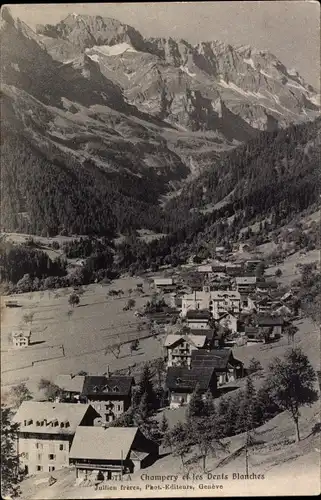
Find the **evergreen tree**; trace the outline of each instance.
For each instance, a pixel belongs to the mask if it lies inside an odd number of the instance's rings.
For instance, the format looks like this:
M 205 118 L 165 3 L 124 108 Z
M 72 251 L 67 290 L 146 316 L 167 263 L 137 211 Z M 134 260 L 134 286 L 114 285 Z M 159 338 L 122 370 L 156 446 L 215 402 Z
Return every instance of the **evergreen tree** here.
M 139 404 L 142 398 L 146 401 L 146 405 L 148 414 L 153 414 L 157 406 L 157 399 L 152 380 L 152 374 L 149 365 L 146 363 L 144 366 L 142 374 L 135 397 L 135 402 Z
M 19 424 L 15 423 L 12 423 L 13 412 L 8 408 L 1 406 L 1 490 L 3 498 L 7 497 L 11 497 L 11 498 L 19 496 L 20 491 L 19 484 L 22 480 L 24 476 L 24 472 L 20 469 L 19 457 L 17 453 L 17 441 Z
M 195 417 L 200 417 L 204 415 L 205 407 L 204 409 L 203 393 L 201 389 L 199 384 L 196 384 L 196 386 L 192 395 L 187 409 L 187 413 L 188 419 L 191 419 Z

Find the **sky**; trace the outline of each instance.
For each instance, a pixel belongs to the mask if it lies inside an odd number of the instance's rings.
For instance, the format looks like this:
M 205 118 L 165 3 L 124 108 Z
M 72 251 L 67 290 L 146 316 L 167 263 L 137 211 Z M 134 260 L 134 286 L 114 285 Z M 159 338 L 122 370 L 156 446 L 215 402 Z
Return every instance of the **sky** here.
M 317 1 L 275 0 L 265 1 L 239 1 L 175 2 L 93 3 L 8 5 L 13 15 L 18 17 L 34 29 L 37 24 L 55 24 L 66 17 L 70 13 L 96 15 L 115 18 L 134 27 L 145 36 L 182 38 L 192 43 L 213 40 L 221 40 L 232 45 L 245 44 L 263 50 L 268 50 L 280 59 L 289 69 L 296 68 L 306 81 L 318 88 L 320 87 L 320 7 Z

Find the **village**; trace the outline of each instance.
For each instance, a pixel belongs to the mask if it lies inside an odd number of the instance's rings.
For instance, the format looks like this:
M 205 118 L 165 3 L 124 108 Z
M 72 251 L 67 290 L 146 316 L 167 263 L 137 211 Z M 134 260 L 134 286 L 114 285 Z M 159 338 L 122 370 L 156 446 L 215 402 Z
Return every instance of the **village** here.
M 103 362 L 104 369 L 95 371 L 87 366 L 84 358 L 79 372 L 47 370 L 44 364 L 39 371 L 48 373 L 47 398 L 23 401 L 14 416 L 14 422 L 19 423 L 18 446 L 22 466 L 27 477 L 46 473 L 50 481 L 55 482 L 54 473 L 64 468 L 73 470 L 75 485 L 92 481 L 104 482 L 133 474 L 154 464 L 165 454 L 162 439 L 154 440 L 146 436 L 144 425 L 126 426 L 126 415 L 141 396 L 142 379 L 153 374 L 159 393 L 154 409 L 157 413 L 157 421 L 167 418 L 170 427 L 183 418 L 196 390 L 205 398 L 210 393 L 215 401 L 239 388 L 248 375 L 262 370 L 261 364 L 252 353 L 284 343 L 294 345 L 301 313 L 296 287 L 284 286 L 279 279 L 281 273 L 276 271 L 271 275 L 263 258 L 236 259 L 223 248 L 217 247 L 215 258 L 199 265 L 190 265 L 180 270 L 165 269 L 156 276 L 143 276 L 122 304 L 119 314 L 126 315 L 139 325 L 123 338 L 120 331 L 106 349 L 114 361 Z M 31 317 L 10 334 L 11 352 L 17 357 L 32 348 L 33 328 Z M 80 307 L 83 292 L 77 287 L 70 291 L 69 302 L 75 311 Z M 5 309 L 16 311 L 21 307 L 21 298 L 17 296 L 6 299 Z M 122 293 L 112 285 L 108 293 L 115 305 Z M 131 363 L 139 349 L 145 349 L 137 363 Z M 32 363 L 28 373 L 32 377 L 38 361 Z M 128 353 L 121 358 L 120 351 L 125 348 Z M 153 342 L 147 351 L 144 342 Z

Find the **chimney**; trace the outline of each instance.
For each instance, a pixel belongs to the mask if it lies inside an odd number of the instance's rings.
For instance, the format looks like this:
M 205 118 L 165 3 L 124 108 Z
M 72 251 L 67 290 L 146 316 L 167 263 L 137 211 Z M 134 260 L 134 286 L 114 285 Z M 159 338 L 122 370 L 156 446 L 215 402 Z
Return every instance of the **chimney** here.
M 107 365 L 106 376 L 108 379 L 111 375 L 110 370 L 109 368 L 109 365 Z

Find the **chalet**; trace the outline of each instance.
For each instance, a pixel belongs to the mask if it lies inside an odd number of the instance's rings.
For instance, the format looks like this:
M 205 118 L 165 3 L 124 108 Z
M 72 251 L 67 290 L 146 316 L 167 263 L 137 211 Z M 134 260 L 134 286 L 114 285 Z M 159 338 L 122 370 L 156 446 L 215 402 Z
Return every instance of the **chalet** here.
M 278 286 L 277 282 L 273 281 L 260 281 L 256 283 L 256 288 L 257 292 L 262 293 L 268 293 L 273 290 L 275 290 L 279 287 Z
M 226 312 L 222 314 L 216 320 L 217 324 L 232 331 L 233 333 L 237 332 L 238 328 L 238 320 L 236 316 L 231 313 L 227 312 Z
M 214 368 L 210 367 L 193 367 L 190 369 L 186 367 L 171 367 L 167 369 L 166 384 L 166 388 L 168 389 L 169 393 L 170 408 L 176 408 L 188 404 L 197 385 L 198 385 L 200 389 L 204 394 L 208 389 L 214 396 L 217 389 L 217 382 Z
M 216 349 L 211 351 L 195 352 L 192 355 L 192 369 L 198 368 L 202 369 L 207 368 L 214 368 L 217 378 L 218 386 L 220 386 L 235 380 L 239 378 L 243 377 L 243 363 L 235 358 L 234 357 L 231 349 Z
M 90 426 L 94 425 L 94 421 L 99 415 L 89 404 L 67 403 L 56 403 L 46 402 L 24 401 L 13 418 L 14 422 L 19 424 L 18 435 L 18 452 L 21 457 L 21 463 L 26 474 L 36 474 L 42 472 L 51 472 L 57 469 L 69 466 L 69 456 L 70 450 L 76 431 L 79 426 Z
M 267 343 L 268 339 L 266 336 L 265 338 L 262 331 L 260 328 L 251 326 L 246 326 L 245 329 L 245 336 L 246 342 L 248 345 L 260 343 Z M 269 332 L 270 334 L 270 330 L 269 328 Z
M 272 337 L 278 338 L 282 335 L 284 324 L 285 323 L 283 318 L 278 316 L 259 316 L 257 319 L 257 326 L 260 327 L 271 327 L 273 328 Z
M 256 284 L 257 278 L 254 276 L 239 276 L 235 278 L 236 290 L 240 293 L 242 294 L 251 293 L 255 291 Z
M 211 325 L 212 320 L 212 316 L 209 310 L 204 309 L 202 310 L 191 310 L 187 311 L 186 318 L 187 326 L 192 329 L 208 329 Z
M 241 263 L 227 263 L 226 266 L 226 274 L 233 277 L 240 276 L 243 270 L 243 264 Z
M 82 396 L 88 404 L 89 402 L 101 416 L 101 423 L 107 422 L 111 422 L 116 419 L 129 408 L 131 403 L 132 391 L 134 380 L 132 377 L 122 376 L 85 376 L 85 381 L 83 387 Z
M 273 302 L 270 296 L 267 296 L 265 297 L 255 301 L 255 307 L 257 312 L 260 313 L 268 313 L 272 310 Z
M 173 278 L 155 278 L 154 281 L 154 288 L 155 286 L 156 290 L 166 292 L 172 292 L 174 289 L 175 291 L 176 286 L 174 282 Z
M 240 302 L 241 300 L 240 293 L 236 291 L 214 291 L 210 293 L 209 309 L 215 319 L 219 318 L 223 312 L 230 312 L 234 314 L 240 314 Z
M 209 277 L 210 276 L 213 274 L 213 269 L 211 264 L 206 264 L 198 266 L 197 271 L 197 272 Z
M 57 385 L 61 390 L 64 398 L 73 399 L 78 399 L 83 391 L 84 384 L 85 380 L 85 376 L 68 374 L 61 374 L 56 377 L 55 381 L 55 385 Z
M 220 338 L 217 334 L 214 328 L 190 328 L 189 334 L 193 335 L 198 336 L 206 335 L 206 340 L 205 347 L 203 348 L 209 349 L 209 350 L 220 345 L 219 338 Z
M 250 273 L 255 272 L 255 271 L 259 264 L 260 264 L 264 261 L 257 259 L 250 259 L 245 262 L 245 268 L 246 272 Z
M 166 351 L 165 355 L 165 359 L 168 367 L 177 366 L 190 366 L 191 362 L 191 356 L 193 351 L 200 349 L 205 348 L 207 340 L 206 335 L 197 335 L 189 334 L 187 335 L 171 334 L 166 337 L 164 344 L 164 347 Z
M 77 427 L 75 437 L 70 452 L 70 464 L 75 466 L 76 470 L 76 477 L 83 480 L 90 479 L 95 481 L 104 480 L 121 480 L 123 475 L 135 472 L 152 464 L 158 457 L 159 451 L 158 444 L 145 437 L 137 427 L 84 427 Z
M 16 331 L 12 332 L 12 342 L 14 347 L 17 348 L 23 348 L 27 347 L 30 343 L 31 333 L 31 329 L 27 328 L 20 327 L 18 331 Z

